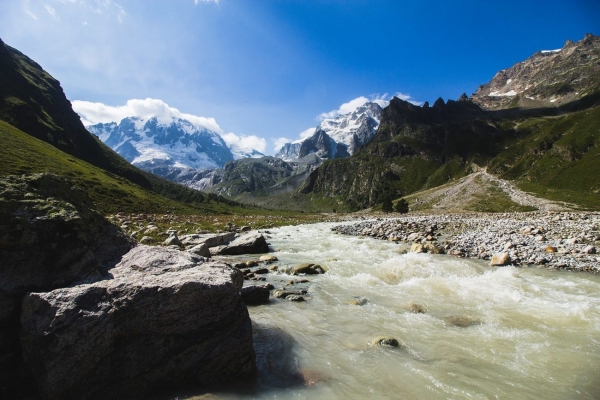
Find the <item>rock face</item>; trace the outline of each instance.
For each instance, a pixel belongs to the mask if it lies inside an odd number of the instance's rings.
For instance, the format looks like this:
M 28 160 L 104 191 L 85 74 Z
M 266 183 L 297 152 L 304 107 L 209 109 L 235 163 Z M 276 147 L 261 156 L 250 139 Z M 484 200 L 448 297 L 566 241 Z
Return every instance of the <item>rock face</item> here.
M 104 398 L 142 395 L 186 384 L 204 385 L 252 376 L 255 368 L 251 325 L 247 310 L 239 294 L 243 280 L 241 271 L 218 262 L 205 262 L 203 257 L 180 251 L 141 245 L 127 254 L 111 272 L 113 279 L 41 293 L 30 293 L 23 301 L 21 322 L 24 362 L 32 369 L 41 394 L 48 398 Z
M 507 69 L 499 71 L 489 83 L 480 86 L 473 96 L 473 101 L 486 109 L 499 109 L 513 107 L 529 108 L 538 107 L 555 107 L 579 99 L 596 92 L 600 89 L 600 38 L 588 33 L 580 42 L 567 41 L 563 48 L 555 50 L 539 51 L 525 61 L 518 63 Z

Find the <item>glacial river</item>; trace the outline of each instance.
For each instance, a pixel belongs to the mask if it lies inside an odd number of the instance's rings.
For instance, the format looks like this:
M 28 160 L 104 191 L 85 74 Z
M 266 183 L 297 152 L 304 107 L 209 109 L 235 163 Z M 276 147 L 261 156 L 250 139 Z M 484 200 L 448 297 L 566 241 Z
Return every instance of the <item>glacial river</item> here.
M 254 337 L 259 372 L 255 383 L 213 392 L 207 398 L 315 399 L 600 399 L 600 275 L 530 268 L 491 268 L 484 262 L 423 254 L 406 253 L 407 246 L 373 239 L 338 235 L 330 231 L 331 223 L 270 229 L 269 241 L 279 259 L 279 271 L 266 277 L 278 289 L 288 281 L 301 279 L 284 273 L 295 265 L 308 262 L 327 266 L 327 274 L 307 277 L 311 282 L 286 287 L 291 290 L 306 288 L 310 299 L 300 304 L 272 297 L 269 304 L 248 307 L 254 326 Z M 396 348 L 369 346 L 371 340 L 381 336 L 395 337 L 403 346 Z

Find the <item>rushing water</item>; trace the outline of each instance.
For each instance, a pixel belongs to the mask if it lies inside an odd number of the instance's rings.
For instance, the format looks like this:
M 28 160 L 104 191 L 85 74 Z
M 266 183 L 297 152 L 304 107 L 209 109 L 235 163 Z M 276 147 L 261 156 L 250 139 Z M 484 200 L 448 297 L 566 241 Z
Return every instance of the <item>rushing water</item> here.
M 491 268 L 483 262 L 423 254 L 406 253 L 407 246 L 366 238 L 344 236 L 331 233 L 329 224 L 272 229 L 269 241 L 279 259 L 279 272 L 267 278 L 277 288 L 297 278 L 284 273 L 298 263 L 310 262 L 328 266 L 329 273 L 310 277 L 309 283 L 294 286 L 308 289 L 310 300 L 300 304 L 273 298 L 268 305 L 249 307 L 255 330 L 254 338 L 260 372 L 254 384 L 210 394 L 212 398 L 377 399 L 600 399 L 600 277 L 592 274 L 515 267 Z M 383 335 L 395 337 L 404 345 L 398 348 L 369 346 L 370 340 Z M 420 305 L 425 313 L 410 312 L 411 306 Z

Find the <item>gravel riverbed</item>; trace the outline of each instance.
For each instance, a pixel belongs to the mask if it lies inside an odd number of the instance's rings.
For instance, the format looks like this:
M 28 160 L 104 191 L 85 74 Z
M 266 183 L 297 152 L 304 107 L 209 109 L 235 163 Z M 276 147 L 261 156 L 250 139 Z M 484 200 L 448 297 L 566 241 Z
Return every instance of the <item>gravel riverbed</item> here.
M 492 265 L 536 266 L 542 268 L 559 269 L 600 273 L 600 255 L 597 250 L 600 243 L 600 212 L 533 212 L 532 213 L 466 214 L 435 214 L 389 218 L 380 218 L 336 226 L 331 229 L 340 234 L 360 236 L 368 236 L 378 239 L 412 244 L 411 251 L 420 252 L 442 253 L 452 256 L 490 260 Z

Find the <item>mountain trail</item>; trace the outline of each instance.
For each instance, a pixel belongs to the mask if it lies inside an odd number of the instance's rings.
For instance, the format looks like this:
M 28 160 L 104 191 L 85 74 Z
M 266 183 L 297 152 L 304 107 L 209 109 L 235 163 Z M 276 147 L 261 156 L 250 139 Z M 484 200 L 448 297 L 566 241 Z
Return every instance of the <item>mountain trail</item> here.
M 438 211 L 477 211 L 477 204 L 488 201 L 492 202 L 502 197 L 522 207 L 532 207 L 542 211 L 551 211 L 572 210 L 577 208 L 576 205 L 548 200 L 523 191 L 510 182 L 489 174 L 486 169 L 480 169 L 475 172 L 454 182 L 407 196 L 413 200 L 417 209 L 430 209 Z

